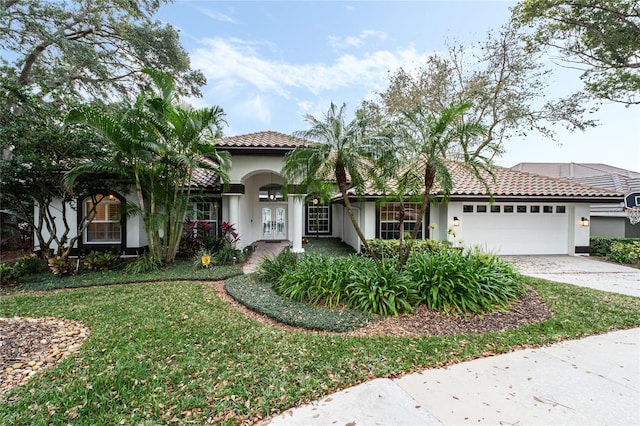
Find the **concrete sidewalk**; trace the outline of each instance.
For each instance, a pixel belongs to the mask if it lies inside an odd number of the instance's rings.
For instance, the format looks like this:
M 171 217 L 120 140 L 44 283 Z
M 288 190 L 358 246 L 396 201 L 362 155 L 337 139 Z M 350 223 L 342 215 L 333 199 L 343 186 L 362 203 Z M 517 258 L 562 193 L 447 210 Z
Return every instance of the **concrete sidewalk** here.
M 519 351 L 457 364 L 447 368 L 427 370 L 397 379 L 376 379 L 331 395 L 315 403 L 286 411 L 271 420 L 271 425 L 457 425 L 461 424 L 522 425 L 640 425 L 640 329 L 633 329 L 561 343 L 548 347 Z
M 285 411 L 271 420 L 270 425 L 426 425 L 491 424 L 543 425 L 602 425 L 607 424 L 640 425 L 640 327 L 566 342 L 542 348 L 522 350 L 454 365 L 446 368 L 426 370 L 396 379 L 376 379 L 328 396 L 315 403 Z M 510 259 L 522 273 L 533 276 L 552 275 L 552 280 L 637 295 L 640 288 L 640 271 L 591 259 L 566 256 L 524 256 Z

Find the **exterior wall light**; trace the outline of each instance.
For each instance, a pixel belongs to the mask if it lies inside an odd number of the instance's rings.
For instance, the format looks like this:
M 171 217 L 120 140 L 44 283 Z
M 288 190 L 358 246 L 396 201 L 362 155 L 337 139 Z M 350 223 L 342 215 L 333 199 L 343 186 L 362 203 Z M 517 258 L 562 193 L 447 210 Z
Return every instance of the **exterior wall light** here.
M 584 227 L 588 227 L 590 223 L 589 218 L 583 217 L 582 217 L 580 221 L 580 225 Z
M 453 226 L 457 227 L 460 225 L 460 221 L 459 218 L 454 216 L 453 219 Z

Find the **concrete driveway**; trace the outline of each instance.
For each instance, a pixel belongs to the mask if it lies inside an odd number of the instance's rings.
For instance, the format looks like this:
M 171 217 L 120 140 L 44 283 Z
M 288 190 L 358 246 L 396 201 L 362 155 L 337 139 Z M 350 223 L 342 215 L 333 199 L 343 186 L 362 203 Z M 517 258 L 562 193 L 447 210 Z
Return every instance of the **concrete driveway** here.
M 557 256 L 504 256 L 503 259 L 511 263 L 524 275 L 554 281 L 561 282 L 639 297 L 640 297 L 640 269 L 633 268 L 585 256 L 573 256 L 559 255 Z

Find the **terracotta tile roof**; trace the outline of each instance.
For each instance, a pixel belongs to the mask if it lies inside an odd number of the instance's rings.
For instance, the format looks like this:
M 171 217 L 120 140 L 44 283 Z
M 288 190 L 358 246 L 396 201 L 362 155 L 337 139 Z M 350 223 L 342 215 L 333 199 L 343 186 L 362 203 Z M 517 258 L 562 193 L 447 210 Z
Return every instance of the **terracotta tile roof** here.
M 204 190 L 210 190 L 219 191 L 222 187 L 220 177 L 217 173 L 207 170 L 200 168 L 194 170 L 192 177 L 192 186 L 200 188 Z M 212 160 L 208 159 L 204 160 L 212 164 L 216 164 Z
M 485 178 L 491 193 L 495 197 L 547 197 L 605 199 L 611 200 L 621 198 L 624 194 L 618 191 L 595 187 L 556 178 L 495 166 L 495 179 L 486 174 Z M 487 190 L 477 178 L 458 163 L 452 163 L 450 170 L 454 186 L 450 194 L 452 198 L 470 196 L 488 196 Z M 375 197 L 384 195 L 379 191 L 375 191 L 370 188 L 366 191 L 366 196 Z M 442 195 L 442 189 L 436 184 L 431 192 L 435 195 Z
M 583 184 L 617 191 L 628 192 L 636 190 L 640 190 L 640 173 L 600 163 L 525 163 L 514 165 L 512 169 L 522 171 L 578 182 Z
M 540 196 L 563 197 L 619 197 L 624 194 L 617 191 L 594 187 L 561 179 L 500 167 L 495 167 L 495 180 L 487 175 L 488 185 L 494 197 L 501 196 Z M 486 190 L 478 179 L 458 164 L 453 167 L 452 173 L 454 185 L 452 195 L 486 195 Z
M 217 142 L 216 147 L 225 148 L 269 148 L 292 149 L 300 145 L 308 144 L 308 142 L 292 136 L 273 131 L 265 131 L 263 132 L 259 132 L 223 138 Z

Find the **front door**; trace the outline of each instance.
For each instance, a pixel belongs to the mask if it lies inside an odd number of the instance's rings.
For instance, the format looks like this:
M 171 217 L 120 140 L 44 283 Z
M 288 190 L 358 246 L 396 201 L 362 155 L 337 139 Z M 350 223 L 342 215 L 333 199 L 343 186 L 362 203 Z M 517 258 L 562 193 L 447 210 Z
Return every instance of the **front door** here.
M 267 240 L 282 240 L 286 239 L 286 207 L 272 206 L 262 206 L 262 239 Z

